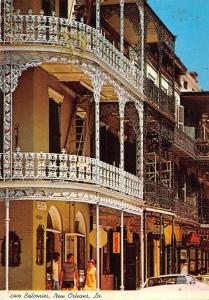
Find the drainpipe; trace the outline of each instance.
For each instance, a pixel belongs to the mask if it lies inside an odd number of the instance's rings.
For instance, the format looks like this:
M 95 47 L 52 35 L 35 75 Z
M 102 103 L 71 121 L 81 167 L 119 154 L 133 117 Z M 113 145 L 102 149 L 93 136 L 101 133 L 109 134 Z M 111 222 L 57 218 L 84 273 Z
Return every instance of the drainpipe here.
M 8 291 L 9 289 L 9 220 L 10 222 L 9 215 L 9 200 L 7 197 L 5 200 L 5 290 Z M 6 190 L 6 197 L 8 192 Z
M 97 277 L 96 284 L 96 290 L 100 290 L 100 257 L 99 240 L 99 203 L 97 203 L 96 206 L 96 261 L 97 259 L 96 266 L 97 266 L 96 269 L 96 279 Z
M 121 239 L 120 237 L 121 251 L 121 258 L 120 256 L 121 260 L 120 262 L 121 266 L 121 281 L 120 290 L 124 290 L 124 264 L 123 260 L 124 252 L 124 245 L 123 241 L 124 235 L 123 236 L 124 230 L 124 212 L 122 208 L 121 213 L 121 222 L 120 231 Z

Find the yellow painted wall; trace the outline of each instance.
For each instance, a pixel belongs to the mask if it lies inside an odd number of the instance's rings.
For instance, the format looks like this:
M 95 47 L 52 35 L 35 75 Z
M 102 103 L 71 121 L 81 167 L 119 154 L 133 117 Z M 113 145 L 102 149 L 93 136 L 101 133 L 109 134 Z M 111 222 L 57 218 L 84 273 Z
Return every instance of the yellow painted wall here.
M 12 268 L 11 266 L 9 269 L 9 288 L 14 290 L 17 289 L 30 289 L 32 285 L 32 267 L 33 259 L 31 255 L 33 247 L 32 239 L 33 239 L 32 215 L 33 207 L 33 203 L 28 201 L 27 202 L 15 201 L 10 201 L 10 231 L 14 231 L 20 239 L 21 243 L 21 262 L 20 266 Z M 0 239 L 1 244 L 5 234 L 5 221 L 4 223 L 5 215 L 5 208 L 2 202 L 0 205 L 1 216 L 0 225 Z M 0 265 L 0 289 L 4 289 L 5 283 L 5 275 L 4 277 L 5 268 Z
M 33 88 L 34 92 L 33 97 L 33 111 L 34 115 L 33 117 L 34 121 L 33 126 L 34 137 L 33 144 L 33 152 L 48 152 L 49 150 L 49 111 L 48 88 L 48 73 L 39 67 L 34 70 L 33 81 Z
M 40 210 L 37 206 L 37 201 L 10 201 L 10 231 L 15 231 L 21 240 L 22 253 L 21 254 L 21 265 L 18 267 L 10 268 L 9 285 L 10 289 L 16 289 L 18 290 L 23 289 L 44 290 L 46 282 L 46 241 L 47 215 L 50 207 L 54 205 L 59 212 L 61 218 L 63 234 L 64 233 L 74 232 L 72 215 L 73 216 L 75 212 L 80 211 L 84 217 L 87 229 L 87 234 L 89 231 L 89 206 L 86 204 L 75 204 L 75 208 L 69 203 L 57 201 L 46 201 L 46 210 Z M 36 264 L 36 230 L 39 224 L 44 225 L 45 238 L 44 247 L 44 264 L 40 266 Z M 5 215 L 5 210 L 2 202 L 0 204 L 0 208 L 1 214 L 0 221 L 0 239 L 3 239 L 5 235 L 5 227 L 4 223 Z M 0 266 L 0 289 L 4 289 L 5 282 L 4 281 L 4 267 Z M 89 255 L 89 247 L 87 246 L 87 258 Z M 60 254 L 61 252 L 61 240 L 60 243 Z M 88 245 L 88 238 L 87 240 L 87 245 Z M 63 244 L 63 250 L 64 248 L 64 242 Z
M 159 276 L 160 274 L 160 244 L 158 240 L 154 240 L 154 276 Z
M 33 113 L 34 115 L 33 108 L 33 71 L 34 70 L 30 69 L 21 76 L 19 80 L 19 84 L 14 94 L 13 99 L 13 130 L 17 123 L 18 125 L 18 136 L 19 144 L 18 144 L 22 151 L 32 151 L 33 139 Z M 14 131 L 13 133 L 13 142 L 14 140 Z
M 61 104 L 61 122 L 60 126 L 61 136 L 61 148 L 65 148 L 65 142 L 67 137 L 68 127 L 70 122 L 75 101 L 62 87 L 59 81 L 54 77 L 48 74 L 44 69 L 37 67 L 38 68 L 27 70 L 20 79 L 20 83 L 14 94 L 13 109 L 13 130 L 17 123 L 18 125 L 18 144 L 23 152 L 49 152 L 49 100 L 48 87 L 50 87 L 64 96 L 64 100 Z M 15 149 L 15 139 L 13 135 L 13 144 Z

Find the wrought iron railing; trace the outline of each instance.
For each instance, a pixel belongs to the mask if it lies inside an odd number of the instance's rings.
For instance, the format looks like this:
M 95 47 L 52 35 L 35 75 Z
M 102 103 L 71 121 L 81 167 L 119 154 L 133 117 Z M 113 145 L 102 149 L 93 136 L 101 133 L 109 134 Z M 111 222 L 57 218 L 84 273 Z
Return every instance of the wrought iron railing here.
M 209 157 L 209 143 L 197 143 L 197 150 L 196 152 L 197 156 L 202 156 L 207 157 L 205 156 Z
M 175 212 L 177 216 L 182 218 L 191 220 L 197 222 L 199 221 L 198 212 L 198 211 L 197 207 L 190 205 L 192 204 L 185 203 L 187 202 L 176 201 L 175 204 Z
M 159 88 L 155 85 L 153 81 L 147 78 L 146 77 L 144 84 L 144 92 L 146 96 L 147 96 L 149 101 L 158 106 L 159 106 L 159 100 L 158 96 L 159 92 Z
M 196 144 L 194 140 L 192 139 L 186 134 L 181 130 L 177 128 L 175 128 L 174 141 L 174 145 L 179 148 L 181 149 L 185 152 L 189 154 L 194 157 L 195 157 L 197 150 Z
M 110 43 L 105 37 L 105 34 L 96 30 L 96 29 L 81 22 L 58 17 L 57 18 L 54 12 L 52 16 L 45 16 L 42 10 L 39 15 L 33 15 L 32 10 L 29 10 L 27 15 L 21 15 L 20 10 L 18 10 L 12 16 L 11 21 L 9 15 L 6 19 L 6 23 L 3 19 L 4 29 L 2 32 L 6 32 L 6 34 L 1 34 L 0 38 L 1 44 L 36 45 L 38 44 L 55 46 L 60 47 L 60 51 L 63 49 L 73 53 L 73 50 L 80 50 L 84 54 L 87 52 L 92 53 L 125 78 L 129 82 L 135 86 L 140 87 L 141 72 L 137 66 L 123 55 L 115 46 L 114 43 Z
M 209 205 L 206 204 L 204 205 L 199 206 L 199 217 L 200 223 L 205 224 L 209 224 Z M 208 202 L 209 202 L 209 199 L 204 199 Z
M 173 190 L 166 187 L 162 185 L 156 184 L 153 182 L 146 182 L 145 187 L 145 196 L 146 204 L 154 206 L 161 208 L 168 209 L 174 209 L 175 205 L 174 196 Z
M 182 149 L 185 152 L 189 154 L 193 157 L 195 158 L 202 157 L 209 157 L 209 144 L 206 142 L 201 142 L 195 141 L 183 131 L 177 128 L 175 128 L 174 143 L 174 145 L 178 148 Z
M 100 186 L 105 187 L 142 199 L 143 193 L 143 187 L 140 178 L 118 168 L 101 161 L 88 157 L 73 155 L 68 155 L 63 150 L 61 154 L 49 153 L 45 153 L 21 152 L 19 148 L 17 151 L 13 153 L 12 170 L 12 180 L 34 180 L 67 181 L 81 182 L 100 185 Z M 0 175 L 0 179 L 3 180 L 3 173 L 2 166 L 3 154 L 0 154 L 0 166 L 1 170 Z
M 153 81 L 147 78 L 146 77 L 144 84 L 144 92 L 148 99 L 148 101 L 149 101 L 155 105 L 164 112 L 168 114 L 173 117 L 174 117 L 174 101 L 173 97 L 168 95 L 161 89 L 155 85 Z
M 172 96 L 168 95 L 162 90 L 160 88 L 159 95 L 160 95 L 159 98 L 159 104 L 161 109 L 163 109 L 163 111 L 169 114 L 173 117 L 174 117 L 175 103 L 174 98 Z

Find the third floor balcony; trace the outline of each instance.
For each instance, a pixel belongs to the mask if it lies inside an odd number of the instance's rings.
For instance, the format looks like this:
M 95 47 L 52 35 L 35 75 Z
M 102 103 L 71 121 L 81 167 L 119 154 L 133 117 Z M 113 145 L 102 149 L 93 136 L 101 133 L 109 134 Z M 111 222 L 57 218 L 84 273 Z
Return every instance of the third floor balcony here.
M 57 17 L 54 12 L 51 16 L 46 16 L 42 10 L 39 15 L 34 15 L 31 9 L 27 14 L 21 14 L 20 10 L 16 10 L 11 17 L 8 13 L 5 17 L 1 16 L 2 25 L 4 24 L 0 33 L 0 44 L 5 47 L 1 49 L 13 49 L 17 51 L 39 51 L 52 53 L 60 53 L 67 54 L 71 57 L 81 56 L 84 63 L 84 59 L 95 60 L 107 68 L 109 68 L 118 75 L 123 77 L 128 82 L 136 88 L 140 88 L 141 84 L 141 79 L 142 73 L 139 68 L 116 48 L 114 42 L 110 42 L 106 39 L 105 34 L 86 24 L 81 20 L 80 22 L 73 20 Z
M 151 80 L 147 78 L 146 77 L 144 84 L 144 92 L 148 99 L 148 103 L 149 102 L 158 109 L 164 113 L 172 117 L 173 119 L 174 115 L 174 101 L 172 96 L 167 94 L 166 92 L 159 87 Z

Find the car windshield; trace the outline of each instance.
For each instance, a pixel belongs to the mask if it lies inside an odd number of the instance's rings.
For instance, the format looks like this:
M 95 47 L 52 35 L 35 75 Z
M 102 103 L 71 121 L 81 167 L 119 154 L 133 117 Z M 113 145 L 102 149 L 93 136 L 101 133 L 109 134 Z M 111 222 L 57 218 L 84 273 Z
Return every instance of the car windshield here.
M 170 276 L 166 277 L 167 276 L 163 277 L 159 277 L 153 278 L 148 279 L 146 286 L 147 287 L 163 285 L 176 284 L 186 284 L 188 283 L 186 277 L 184 276 Z

